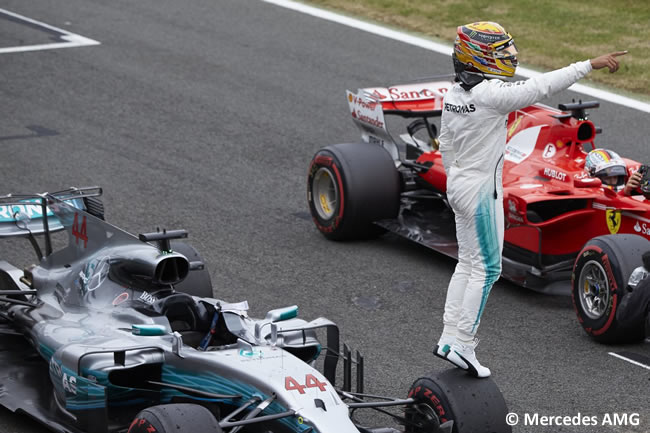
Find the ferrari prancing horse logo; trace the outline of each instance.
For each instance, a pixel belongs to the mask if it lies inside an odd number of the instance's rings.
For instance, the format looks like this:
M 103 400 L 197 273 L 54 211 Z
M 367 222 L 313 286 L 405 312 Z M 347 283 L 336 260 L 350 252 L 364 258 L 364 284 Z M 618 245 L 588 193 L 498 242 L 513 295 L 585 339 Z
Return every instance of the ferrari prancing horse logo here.
M 609 209 L 611 210 L 606 210 L 606 220 L 608 228 L 611 234 L 615 234 L 619 231 L 621 224 L 621 215 L 620 211 Z

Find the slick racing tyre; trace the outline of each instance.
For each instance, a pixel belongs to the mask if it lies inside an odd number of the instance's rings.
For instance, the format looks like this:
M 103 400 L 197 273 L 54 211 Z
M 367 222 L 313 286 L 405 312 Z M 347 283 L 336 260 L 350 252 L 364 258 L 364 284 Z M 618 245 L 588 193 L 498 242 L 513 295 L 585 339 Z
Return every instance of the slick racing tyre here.
M 308 199 L 311 215 L 317 227 L 324 236 L 332 240 L 344 240 L 366 238 L 382 234 L 383 230 L 372 222 L 384 219 L 395 218 L 398 214 L 400 202 L 400 177 L 393 160 L 387 151 L 378 145 L 366 143 L 348 143 L 328 146 L 318 151 L 311 162 L 308 175 Z
M 224 431 L 220 427 L 218 422 L 209 410 L 202 406 L 194 404 L 169 404 L 150 407 L 139 412 L 132 422 L 127 433 L 221 433 Z
M 410 388 L 408 396 L 416 401 L 405 410 L 406 425 L 404 433 L 434 433 L 439 431 L 437 427 L 453 420 L 453 433 L 509 433 L 513 430 L 505 423 L 508 411 L 505 401 L 497 385 L 491 378 L 477 379 L 470 376 L 463 370 L 454 368 L 417 379 Z
M 193 296 L 211 298 L 213 297 L 213 292 L 210 274 L 201 255 L 190 245 L 186 243 L 178 241 L 171 241 L 171 246 L 172 250 L 185 256 L 192 266 L 193 261 L 195 264 L 202 263 L 201 269 L 193 269 L 190 265 L 190 270 L 187 277 L 181 282 L 174 285 L 174 291 L 188 294 Z
M 641 236 L 628 234 L 598 236 L 592 239 L 586 244 L 578 255 L 574 264 L 572 279 L 572 302 L 580 323 L 587 333 L 597 341 L 604 343 L 619 343 L 643 340 L 645 332 L 643 319 L 621 322 L 621 317 L 617 317 L 617 313 L 625 296 L 629 296 L 627 282 L 634 269 L 642 265 L 642 254 L 650 249 L 650 242 Z

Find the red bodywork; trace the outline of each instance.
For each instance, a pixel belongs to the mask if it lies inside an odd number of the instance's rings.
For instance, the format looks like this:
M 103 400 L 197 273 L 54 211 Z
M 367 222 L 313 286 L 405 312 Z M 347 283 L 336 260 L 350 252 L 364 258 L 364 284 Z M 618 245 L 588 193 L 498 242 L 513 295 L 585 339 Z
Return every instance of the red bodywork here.
M 650 203 L 641 195 L 625 196 L 601 185 L 600 179 L 590 178 L 584 170 L 585 158 L 588 151 L 594 148 L 595 126 L 588 120 L 579 120 L 567 113 L 541 104 L 536 104 L 511 113 L 508 118 L 508 130 L 503 175 L 505 219 L 506 223 L 504 257 L 508 258 L 508 252 L 534 258 L 531 263 L 541 269 L 558 262 L 565 262 L 575 256 L 589 239 L 603 234 L 630 233 L 650 238 Z M 367 93 L 374 94 L 382 104 L 384 113 L 410 117 L 433 117 L 441 113 L 443 95 L 451 83 L 438 82 L 394 87 L 365 89 Z M 416 163 L 433 163 L 430 169 L 418 176 L 439 191 L 446 192 L 446 177 L 439 151 L 429 151 L 419 156 Z M 635 172 L 641 164 L 625 158 L 629 174 Z M 419 88 L 436 90 L 415 92 Z M 524 263 L 529 260 L 517 260 Z

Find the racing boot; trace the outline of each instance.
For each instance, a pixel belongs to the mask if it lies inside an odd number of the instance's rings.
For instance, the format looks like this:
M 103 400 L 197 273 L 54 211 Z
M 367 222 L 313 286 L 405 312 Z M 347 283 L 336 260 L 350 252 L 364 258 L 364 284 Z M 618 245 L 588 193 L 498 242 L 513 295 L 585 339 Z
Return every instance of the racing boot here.
M 449 350 L 456 340 L 455 336 L 443 333 L 433 351 L 434 355 L 443 359 L 447 359 L 447 355 L 449 354 Z
M 468 342 L 463 342 L 457 339 L 451 347 L 447 355 L 446 359 L 458 367 L 466 371 L 471 375 L 478 378 L 488 378 L 491 374 L 490 370 L 486 367 L 482 366 L 477 359 L 475 353 L 475 349 L 478 344 L 478 339 Z

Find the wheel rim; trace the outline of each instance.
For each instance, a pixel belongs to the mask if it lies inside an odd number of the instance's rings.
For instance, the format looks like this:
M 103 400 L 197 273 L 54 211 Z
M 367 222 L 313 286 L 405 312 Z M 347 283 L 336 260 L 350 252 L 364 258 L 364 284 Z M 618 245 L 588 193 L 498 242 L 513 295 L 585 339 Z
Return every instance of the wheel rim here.
M 407 409 L 406 418 L 409 423 L 408 423 L 405 431 L 409 433 L 422 433 L 432 431 L 436 431 L 440 424 L 438 415 L 432 407 L 425 403 L 418 403 Z
M 326 220 L 332 218 L 338 206 L 339 195 L 338 188 L 333 175 L 330 170 L 322 166 L 315 174 L 312 184 L 312 190 L 314 206 L 320 218 Z
M 596 261 L 592 260 L 585 264 L 580 274 L 579 285 L 581 306 L 586 316 L 591 319 L 600 319 L 604 315 L 610 300 L 611 294 L 607 275 L 601 264 Z

